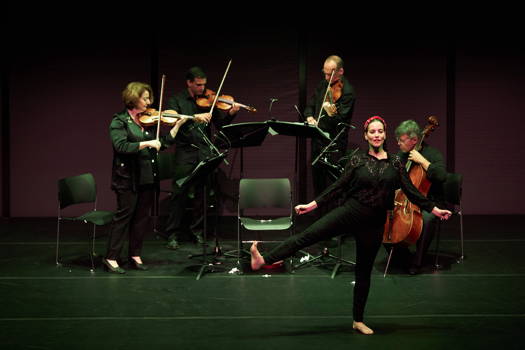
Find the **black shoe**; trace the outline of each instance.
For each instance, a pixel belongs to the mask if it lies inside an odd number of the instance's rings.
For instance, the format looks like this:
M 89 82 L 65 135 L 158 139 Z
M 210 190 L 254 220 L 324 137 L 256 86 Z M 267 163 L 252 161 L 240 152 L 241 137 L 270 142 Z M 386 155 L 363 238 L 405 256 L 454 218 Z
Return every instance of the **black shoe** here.
M 171 239 L 173 240 L 168 241 L 167 245 L 165 246 L 169 249 L 174 250 L 176 250 L 181 247 L 176 239 Z
M 420 267 L 416 265 L 413 265 L 409 267 L 408 272 L 411 275 L 416 275 L 420 273 L 421 269 Z
M 197 231 L 192 231 L 193 234 L 197 243 L 199 244 L 203 244 L 204 242 L 203 235 L 203 231 L 201 230 L 195 230 Z
M 114 267 L 104 258 L 102 258 L 102 262 L 104 265 L 105 270 L 109 272 L 121 274 L 125 274 L 127 272 L 119 266 L 115 267 Z
M 149 270 L 149 267 L 143 263 L 139 263 L 134 259 L 130 257 L 129 260 L 129 265 L 133 268 L 137 270 L 140 270 L 145 271 Z

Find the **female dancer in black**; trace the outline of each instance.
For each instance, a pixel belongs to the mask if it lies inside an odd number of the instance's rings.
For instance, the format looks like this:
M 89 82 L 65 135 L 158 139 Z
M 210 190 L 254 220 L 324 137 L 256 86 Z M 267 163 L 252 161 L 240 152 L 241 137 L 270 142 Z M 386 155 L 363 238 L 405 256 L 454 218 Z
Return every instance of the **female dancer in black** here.
M 338 205 L 300 234 L 290 237 L 263 257 L 259 252 L 255 241 L 251 248 L 251 268 L 258 271 L 263 265 L 276 263 L 303 248 L 338 235 L 351 232 L 356 238 L 356 258 L 353 309 L 353 328 L 364 334 L 373 334 L 373 330 L 363 323 L 364 310 L 370 287 L 371 274 L 375 258 L 381 244 L 387 210 L 393 208 L 395 190 L 399 188 L 403 189 L 410 201 L 444 220 L 448 219 L 452 212 L 437 208 L 434 203 L 425 198 L 412 184 L 406 171 L 398 156 L 388 154 L 383 147 L 386 136 L 386 123 L 380 116 L 373 116 L 364 123 L 364 137 L 368 144 L 368 153 L 356 151 L 350 156 L 343 175 L 312 202 L 294 207 L 298 215 L 310 212 L 316 208 L 334 204 Z

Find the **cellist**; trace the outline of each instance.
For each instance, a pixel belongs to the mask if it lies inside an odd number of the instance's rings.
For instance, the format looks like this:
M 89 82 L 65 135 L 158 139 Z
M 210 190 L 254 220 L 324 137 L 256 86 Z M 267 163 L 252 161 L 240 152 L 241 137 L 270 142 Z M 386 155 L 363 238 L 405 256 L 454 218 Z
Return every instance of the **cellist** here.
M 431 183 L 427 198 L 443 207 L 444 198 L 443 189 L 443 184 L 446 178 L 447 173 L 442 153 L 440 151 L 424 142 L 419 150 L 415 149 L 422 136 L 422 131 L 418 124 L 413 120 L 405 120 L 396 128 L 395 133 L 398 145 L 400 150 L 398 154 L 404 162 L 410 160 L 414 163 L 420 165 L 426 173 L 426 177 Z M 402 242 L 396 244 L 394 256 L 401 258 L 406 266 L 408 266 L 408 273 L 412 275 L 418 274 L 421 269 L 423 259 L 428 250 L 437 228 L 437 217 L 429 212 L 422 210 L 423 225 L 421 234 L 416 244 L 416 248 L 415 255 L 412 257 L 408 246 Z

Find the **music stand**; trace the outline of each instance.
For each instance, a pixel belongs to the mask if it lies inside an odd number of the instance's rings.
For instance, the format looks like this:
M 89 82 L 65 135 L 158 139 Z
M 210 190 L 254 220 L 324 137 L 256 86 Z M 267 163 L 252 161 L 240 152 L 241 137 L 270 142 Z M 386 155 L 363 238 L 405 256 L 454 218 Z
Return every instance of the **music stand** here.
M 245 123 L 232 124 L 224 126 L 221 130 L 230 141 L 230 147 L 236 148 L 240 148 L 240 177 L 242 180 L 244 173 L 243 151 L 244 147 L 253 147 L 260 146 L 268 133 L 268 126 L 267 122 L 247 122 Z
M 271 130 L 269 130 L 270 133 L 275 132 L 275 134 L 292 136 L 314 138 L 319 138 L 325 140 L 329 142 L 330 140 L 328 133 L 324 132 L 318 127 L 307 123 L 293 122 L 289 122 L 274 120 L 268 120 L 267 123 Z
M 183 187 L 189 186 L 209 175 L 214 170 L 218 167 L 222 160 L 226 157 L 226 153 L 220 153 L 220 154 L 211 158 L 202 161 L 197 165 L 189 176 L 180 179 L 176 181 L 177 185 L 182 188 Z M 203 257 L 201 267 L 197 276 L 196 280 L 199 280 L 204 273 L 208 270 L 208 272 L 214 272 L 214 265 L 208 262 L 208 256 L 206 252 L 207 221 L 207 188 L 206 181 L 204 181 L 204 191 L 203 200 L 204 204 L 203 233 L 203 241 L 202 246 L 203 250 L 202 257 Z M 217 243 L 217 237 L 216 239 L 216 245 Z

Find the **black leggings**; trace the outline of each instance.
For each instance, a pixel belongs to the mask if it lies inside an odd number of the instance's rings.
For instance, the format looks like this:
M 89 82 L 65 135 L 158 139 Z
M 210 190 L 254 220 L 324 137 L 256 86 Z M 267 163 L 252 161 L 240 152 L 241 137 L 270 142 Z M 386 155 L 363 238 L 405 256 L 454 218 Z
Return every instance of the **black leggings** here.
M 353 308 L 353 317 L 355 322 L 362 322 L 366 303 L 369 292 L 372 268 L 378 251 L 382 241 L 382 236 L 386 214 L 384 211 L 375 211 L 361 205 L 352 199 L 342 206 L 332 210 L 322 217 L 301 233 L 290 237 L 264 256 L 265 263 L 270 264 L 284 259 L 292 255 L 299 250 L 318 242 L 343 234 L 352 233 L 356 241 L 356 255 L 355 278 Z

